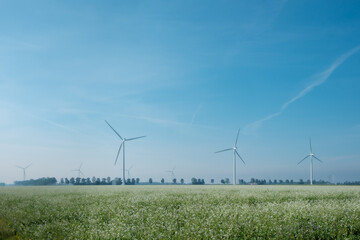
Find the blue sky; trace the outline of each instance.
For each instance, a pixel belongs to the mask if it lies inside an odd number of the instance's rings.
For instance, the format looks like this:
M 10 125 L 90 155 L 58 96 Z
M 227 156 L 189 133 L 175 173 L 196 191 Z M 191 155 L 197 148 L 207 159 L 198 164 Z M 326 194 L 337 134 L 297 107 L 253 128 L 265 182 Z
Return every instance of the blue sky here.
M 296 165 L 308 152 L 308 136 L 312 137 L 314 151 L 323 163 L 314 163 L 314 179 L 359 180 L 360 164 L 360 67 L 360 1 L 126 1 L 0 1 L 0 181 L 9 183 L 22 178 L 22 171 L 14 166 L 33 163 L 26 174 L 30 178 L 53 176 L 58 178 L 77 176 L 71 170 L 77 168 L 82 161 L 85 177 L 120 177 L 121 165 L 113 166 L 120 141 L 103 120 L 108 120 L 119 133 L 128 138 L 144 134 L 148 137 L 126 144 L 127 167 L 133 166 L 131 174 L 146 181 L 150 176 L 156 181 L 171 178 L 166 171 L 176 167 L 175 174 L 189 181 L 191 177 L 220 180 L 227 177 L 232 178 L 232 156 L 231 152 L 214 155 L 215 151 L 233 146 L 237 130 L 241 129 L 238 148 L 247 165 L 238 164 L 238 178 L 291 179 L 309 179 L 309 162 Z

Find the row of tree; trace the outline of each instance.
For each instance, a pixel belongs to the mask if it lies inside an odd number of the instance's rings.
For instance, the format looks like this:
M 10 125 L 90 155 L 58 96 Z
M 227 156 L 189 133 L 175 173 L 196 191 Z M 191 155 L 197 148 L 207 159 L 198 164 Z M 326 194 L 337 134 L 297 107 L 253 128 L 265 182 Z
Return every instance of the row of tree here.
M 104 178 L 98 178 L 94 177 L 90 178 L 81 178 L 61 178 L 58 184 L 63 185 L 122 185 L 124 181 L 120 178 L 111 179 L 110 177 Z M 299 181 L 289 180 L 276 180 L 278 179 L 271 180 L 259 179 L 251 178 L 249 183 L 242 179 L 238 179 L 238 184 L 243 185 L 280 185 L 303 184 L 310 184 L 310 180 L 305 181 L 301 178 Z M 53 185 L 57 184 L 57 179 L 53 177 L 54 178 L 44 178 L 34 179 L 23 181 L 15 181 L 14 184 L 17 185 L 29 186 L 32 185 Z M 148 182 L 144 182 L 140 183 L 140 178 L 128 178 L 125 183 L 125 185 L 148 184 L 159 184 L 159 183 L 154 182 L 152 178 L 149 178 Z M 182 177 L 178 183 L 176 178 L 172 179 L 171 183 L 166 183 L 164 178 L 160 179 L 160 184 L 180 184 L 185 184 L 185 181 Z M 205 179 L 191 178 L 191 184 L 196 185 L 205 185 Z M 342 183 L 336 183 L 339 185 L 360 185 L 360 181 L 347 181 Z M 328 184 L 334 184 L 323 180 L 313 180 L 313 184 L 317 184 L 321 185 Z M 220 181 L 221 184 L 230 184 L 230 178 L 225 178 Z M 215 180 L 211 178 L 210 183 L 215 185 Z M 0 186 L 5 186 L 5 183 L 0 183 Z
M 15 181 L 14 184 L 17 185 L 27 186 L 48 185 L 55 185 L 57 182 L 56 178 L 52 177 L 53 178 L 44 178 L 34 179 L 22 181 Z

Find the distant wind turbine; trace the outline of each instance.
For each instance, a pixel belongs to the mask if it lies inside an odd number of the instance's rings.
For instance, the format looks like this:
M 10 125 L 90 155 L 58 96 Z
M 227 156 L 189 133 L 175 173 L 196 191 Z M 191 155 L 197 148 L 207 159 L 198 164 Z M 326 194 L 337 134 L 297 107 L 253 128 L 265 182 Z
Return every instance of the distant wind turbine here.
M 314 158 L 320 162 L 322 162 L 319 158 L 318 159 L 312 151 L 311 138 L 310 136 L 309 140 L 310 154 L 303 158 L 298 164 L 298 165 L 302 162 L 309 157 L 310 157 L 310 183 L 312 186 L 313 182 L 313 158 Z
M 77 171 L 78 173 L 78 177 L 80 178 L 82 174 L 84 177 L 83 171 L 82 173 L 81 168 L 83 164 L 82 162 L 78 169 L 71 170 L 73 171 Z
M 131 138 L 127 139 L 122 137 L 106 120 L 105 121 L 107 124 L 116 134 L 121 140 L 122 141 L 119 148 L 114 165 L 116 165 L 121 149 L 122 147 L 123 149 L 123 169 L 122 167 L 123 173 L 123 180 L 124 184 L 126 183 L 125 172 L 126 171 L 125 164 L 125 142 L 137 139 L 146 137 L 147 136 L 143 136 Z
M 128 176 L 128 178 L 132 179 L 131 178 L 130 170 L 134 167 L 132 165 L 130 168 L 126 169 L 125 170 Z M 122 170 L 122 169 L 121 168 L 121 170 Z
M 23 169 L 23 181 L 27 180 L 26 179 L 26 169 L 32 165 L 32 163 L 30 164 L 29 165 L 25 167 L 17 166 L 17 165 L 15 166 L 21 169 Z
M 171 170 L 165 171 L 171 174 L 171 176 L 173 179 L 176 178 L 174 171 L 176 167 L 175 167 Z
M 245 162 L 240 155 L 237 150 L 237 143 L 240 130 L 239 128 L 237 135 L 236 140 L 233 147 L 231 148 L 226 149 L 215 152 L 215 153 L 219 153 L 221 152 L 233 150 L 233 156 L 234 154 L 233 159 L 233 183 L 235 186 L 236 182 L 236 155 L 241 159 L 244 164 L 245 164 Z

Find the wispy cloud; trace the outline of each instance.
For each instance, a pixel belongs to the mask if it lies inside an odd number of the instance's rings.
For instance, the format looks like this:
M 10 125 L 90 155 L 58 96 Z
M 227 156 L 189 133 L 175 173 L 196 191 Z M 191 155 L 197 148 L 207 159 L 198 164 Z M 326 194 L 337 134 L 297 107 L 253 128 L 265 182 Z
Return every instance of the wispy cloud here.
M 195 113 L 193 114 L 191 122 L 191 126 L 193 124 L 198 114 L 202 108 L 202 103 L 200 103 Z
M 80 132 L 74 129 L 61 124 L 51 120 L 37 116 L 34 115 L 29 113 L 28 116 L 29 116 L 35 119 L 39 120 L 55 127 L 59 128 L 72 132 L 78 133 Z
M 311 78 L 315 80 L 311 84 L 301 91 L 294 97 L 288 101 L 284 103 L 279 111 L 271 114 L 259 120 L 255 121 L 251 123 L 246 126 L 245 127 L 242 132 L 246 134 L 248 134 L 260 128 L 264 122 L 282 114 L 292 103 L 301 98 L 311 91 L 316 87 L 321 85 L 326 82 L 326 81 L 337 68 L 347 59 L 358 51 L 360 50 L 360 45 L 341 55 L 338 59 L 336 59 L 330 67 L 324 71 L 316 74 L 311 77 Z

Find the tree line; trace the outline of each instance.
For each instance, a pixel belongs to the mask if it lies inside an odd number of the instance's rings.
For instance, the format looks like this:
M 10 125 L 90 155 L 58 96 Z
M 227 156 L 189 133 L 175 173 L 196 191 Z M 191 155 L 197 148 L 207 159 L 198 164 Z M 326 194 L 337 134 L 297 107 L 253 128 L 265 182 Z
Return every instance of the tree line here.
M 122 178 L 117 178 L 111 179 L 110 177 L 104 178 L 98 178 L 94 177 L 90 178 L 73 178 L 61 178 L 59 182 L 53 177 L 33 179 L 22 181 L 15 181 L 14 185 L 30 186 L 51 185 L 115 185 L 124 185 Z M 270 180 L 251 178 L 250 181 L 246 181 L 243 179 L 239 179 L 237 183 L 241 185 L 289 185 L 294 184 L 299 185 L 306 184 L 310 184 L 310 180 L 306 180 L 300 179 L 297 181 L 290 179 L 283 180 L 279 179 Z M 164 178 L 161 179 L 160 182 L 154 182 L 152 178 L 150 178 L 145 182 L 140 182 L 140 178 L 129 178 L 125 181 L 125 185 L 150 184 L 185 184 L 185 181 L 182 177 L 179 182 L 175 177 L 169 182 L 165 182 Z M 192 177 L 190 184 L 195 185 L 202 185 L 206 184 L 204 179 Z M 360 185 L 360 181 L 347 181 L 335 183 L 338 185 Z M 320 180 L 313 180 L 313 184 L 323 185 L 330 184 L 335 184 L 328 181 Z M 230 178 L 225 178 L 220 180 L 220 184 L 230 184 Z M 209 184 L 215 184 L 215 180 L 211 179 Z M 5 183 L 0 183 L 0 186 L 5 186 Z

